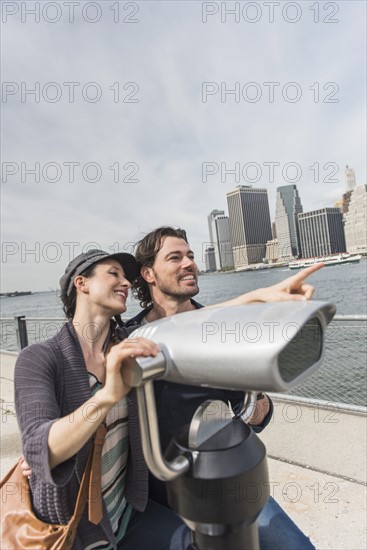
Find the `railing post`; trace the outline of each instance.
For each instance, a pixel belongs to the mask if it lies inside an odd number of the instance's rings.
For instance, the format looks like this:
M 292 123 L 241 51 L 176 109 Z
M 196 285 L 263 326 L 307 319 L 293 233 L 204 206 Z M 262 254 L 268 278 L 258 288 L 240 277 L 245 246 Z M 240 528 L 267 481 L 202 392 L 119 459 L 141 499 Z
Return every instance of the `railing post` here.
M 28 342 L 27 327 L 26 322 L 24 314 L 23 316 L 16 316 L 15 318 L 17 322 L 17 335 L 18 349 L 21 350 L 28 346 Z

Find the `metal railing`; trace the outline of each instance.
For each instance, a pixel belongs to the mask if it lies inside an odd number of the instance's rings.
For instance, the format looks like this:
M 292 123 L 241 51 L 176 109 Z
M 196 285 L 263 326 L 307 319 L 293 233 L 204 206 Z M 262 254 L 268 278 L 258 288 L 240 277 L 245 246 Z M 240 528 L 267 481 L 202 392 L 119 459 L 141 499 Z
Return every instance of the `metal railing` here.
M 289 393 L 295 396 L 326 401 L 333 403 L 351 404 L 362 407 L 367 407 L 367 375 L 366 371 L 367 355 L 367 315 L 336 315 L 325 333 L 325 353 L 322 365 L 311 377 Z
M 311 399 L 326 401 L 332 403 L 346 403 L 361 407 L 367 407 L 367 376 L 366 372 L 367 354 L 367 315 L 336 315 L 325 333 L 325 354 L 323 364 L 311 377 L 291 391 L 290 395 Z M 22 316 L 18 316 L 14 318 L 0 318 L 1 339 L 0 348 L 14 352 L 18 351 L 27 345 L 48 339 L 57 333 L 66 321 L 62 318 L 34 318 Z

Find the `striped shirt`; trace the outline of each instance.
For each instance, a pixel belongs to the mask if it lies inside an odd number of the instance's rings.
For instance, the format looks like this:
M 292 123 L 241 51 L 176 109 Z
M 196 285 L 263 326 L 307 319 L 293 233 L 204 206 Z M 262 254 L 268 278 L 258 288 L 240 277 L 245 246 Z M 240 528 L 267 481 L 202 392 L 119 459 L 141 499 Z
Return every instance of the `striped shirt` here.
M 128 412 L 127 399 L 125 397 L 111 408 L 106 417 L 106 421 L 107 432 L 102 452 L 102 493 L 115 538 L 116 543 L 120 542 L 124 537 L 132 511 L 132 507 L 127 502 L 124 496 L 124 491 L 129 450 L 128 427 Z M 85 550 L 111 550 L 112 547 L 107 540 L 99 540 L 87 546 Z M 101 384 L 93 374 L 88 373 L 91 390 L 93 395 L 97 390 L 101 388 Z

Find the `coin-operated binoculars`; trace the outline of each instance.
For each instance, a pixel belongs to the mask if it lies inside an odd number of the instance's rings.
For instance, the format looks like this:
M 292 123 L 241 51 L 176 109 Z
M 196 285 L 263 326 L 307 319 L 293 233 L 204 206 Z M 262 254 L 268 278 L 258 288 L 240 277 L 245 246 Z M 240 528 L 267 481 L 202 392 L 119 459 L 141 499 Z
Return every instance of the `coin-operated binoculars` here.
M 155 358 L 138 358 L 125 378 L 127 383 L 136 388 L 143 450 L 146 463 L 154 476 L 167 482 L 168 496 L 171 507 L 187 524 L 192 533 L 190 549 L 195 550 L 243 550 L 259 548 L 256 520 L 269 497 L 269 488 L 265 446 L 246 423 L 252 413 L 256 398 L 256 392 L 266 391 L 279 392 L 290 390 L 314 372 L 322 363 L 324 347 L 324 332 L 337 310 L 333 304 L 315 302 L 289 302 L 203 309 L 173 316 L 145 325 L 133 332 L 130 338 L 144 336 L 159 344 L 161 351 Z M 200 406 L 189 425 L 174 437 L 163 456 L 160 443 L 153 384 L 158 379 L 190 385 L 245 391 L 243 410 L 235 415 L 229 407 L 220 401 L 207 401 Z

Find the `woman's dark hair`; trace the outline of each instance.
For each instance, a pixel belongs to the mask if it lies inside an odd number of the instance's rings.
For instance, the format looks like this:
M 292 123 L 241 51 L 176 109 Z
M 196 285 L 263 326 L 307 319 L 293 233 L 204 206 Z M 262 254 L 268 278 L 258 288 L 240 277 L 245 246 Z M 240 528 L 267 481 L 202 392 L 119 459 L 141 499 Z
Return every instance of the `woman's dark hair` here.
M 135 253 L 135 257 L 140 267 L 152 267 L 155 261 L 156 256 L 162 246 L 162 239 L 165 237 L 174 237 L 182 239 L 188 242 L 185 230 L 179 228 L 177 229 L 170 226 L 162 226 L 149 233 L 137 243 L 137 247 Z M 152 300 L 148 284 L 140 274 L 132 284 L 132 294 L 139 299 L 140 305 L 144 308 L 152 306 Z
M 63 304 L 63 310 L 65 314 L 68 319 L 72 319 L 75 315 L 76 303 L 76 287 L 73 285 L 72 289 L 69 295 L 65 295 L 60 298 Z M 80 274 L 85 277 L 92 277 L 94 274 L 95 268 L 97 264 L 93 264 L 93 265 L 89 267 Z
M 61 296 L 61 300 L 63 304 L 63 310 L 68 320 L 74 318 L 76 307 L 76 287 L 73 285 L 72 289 L 69 295 Z M 112 341 L 113 339 L 114 343 L 122 339 L 118 337 L 115 339 L 115 331 L 117 326 L 124 326 L 124 323 L 121 318 L 121 315 L 115 315 L 114 320 L 111 320 Z M 94 274 L 96 265 L 101 262 L 96 262 L 96 263 L 84 270 L 80 275 L 87 277 L 92 277 Z

